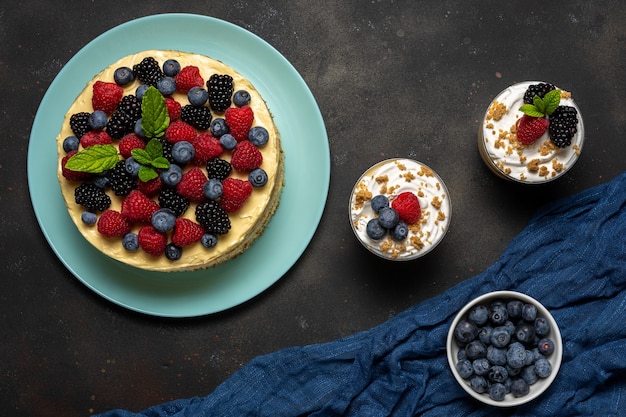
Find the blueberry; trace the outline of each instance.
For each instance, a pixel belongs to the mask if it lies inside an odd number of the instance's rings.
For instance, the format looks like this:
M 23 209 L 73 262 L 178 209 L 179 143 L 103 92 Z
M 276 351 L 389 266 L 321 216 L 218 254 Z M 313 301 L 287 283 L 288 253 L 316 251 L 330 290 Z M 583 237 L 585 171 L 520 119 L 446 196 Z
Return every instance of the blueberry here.
M 472 364 L 469 360 L 465 359 L 466 360 L 461 360 L 457 363 L 455 367 L 460 376 L 465 379 L 469 378 L 473 373 L 473 369 Z
M 135 95 L 139 101 L 141 101 L 146 91 L 149 87 L 150 86 L 146 84 L 142 84 L 138 86 L 135 92 Z
M 94 212 L 86 211 L 81 214 L 81 219 L 85 224 L 90 226 L 95 224 L 97 221 L 97 216 Z
M 515 397 L 517 398 L 525 396 L 529 393 L 530 389 L 528 383 L 521 378 L 516 378 L 512 380 L 511 389 L 511 394 Z
M 475 339 L 468 343 L 465 347 L 465 349 L 468 359 L 473 360 L 473 359 L 482 358 L 486 357 L 487 353 L 487 349 L 486 345 L 479 340 Z
M 211 200 L 215 200 L 219 199 L 222 195 L 223 189 L 222 183 L 217 179 L 211 178 L 204 184 L 203 189 L 204 194 L 207 199 Z
M 269 133 L 264 127 L 260 126 L 253 126 L 249 131 L 248 136 L 248 140 L 254 145 L 258 147 L 262 147 L 268 143 L 269 139 Z
M 222 135 L 219 139 L 220 143 L 222 147 L 223 148 L 228 151 L 232 150 L 236 147 L 237 143 L 236 139 L 231 135 L 231 134 L 227 133 Z
M 487 359 L 485 358 L 479 358 L 472 361 L 472 366 L 473 370 L 476 375 L 485 376 L 488 372 L 491 367 L 491 365 Z
M 515 331 L 515 335 L 516 339 L 522 343 L 527 344 L 531 343 L 535 337 L 535 332 L 533 326 L 526 323 L 522 323 L 516 327 Z
M 552 340 L 547 338 L 543 338 L 538 342 L 537 349 L 539 354 L 548 356 L 549 355 L 554 352 L 554 344 Z
M 405 222 L 399 221 L 394 228 L 390 230 L 390 235 L 394 240 L 398 241 L 402 241 L 407 238 L 409 230 L 408 231 L 408 227 Z
M 514 332 L 516 327 L 514 323 L 510 320 L 508 320 L 504 323 L 503 327 L 512 335 Z
M 218 239 L 216 235 L 210 233 L 206 233 L 202 236 L 201 240 L 201 244 L 206 248 L 210 248 L 214 247 L 217 243 Z
M 374 240 L 378 240 L 382 238 L 386 234 L 386 230 L 381 224 L 378 218 L 374 218 L 369 221 L 366 226 L 366 233 L 370 238 Z
M 521 368 L 524 366 L 526 359 L 526 355 L 527 355 L 526 351 L 522 345 L 511 344 L 507 350 L 506 356 L 507 358 L 507 364 L 513 368 Z
M 524 381 L 530 385 L 534 384 L 538 380 L 538 376 L 535 370 L 535 366 L 525 366 L 521 371 L 519 375 Z
M 538 377 L 543 378 L 545 378 L 549 376 L 552 372 L 552 365 L 547 359 L 543 358 L 538 360 L 537 360 L 534 365 L 534 369 Z
M 187 141 L 180 141 L 173 144 L 171 151 L 172 159 L 177 163 L 183 165 L 192 160 L 195 155 L 195 149 L 191 143 Z
M 522 309 L 522 318 L 527 321 L 529 322 L 533 322 L 536 318 L 537 313 L 537 309 L 534 305 L 530 304 L 524 304 L 523 308 Z
M 550 326 L 548 322 L 545 318 L 541 317 L 537 317 L 534 322 L 535 331 L 536 335 L 540 337 L 544 336 L 548 334 L 550 330 Z
M 168 96 L 172 94 L 176 91 L 176 85 L 175 80 L 171 77 L 166 76 L 157 81 L 157 85 L 156 86 L 160 93 L 165 96 Z
M 151 223 L 154 228 L 158 231 L 162 233 L 166 233 L 174 228 L 176 221 L 176 217 L 172 210 L 165 208 L 161 208 L 153 213 L 151 219 Z
M 164 185 L 172 187 L 176 186 L 180 182 L 183 173 L 181 167 L 175 164 L 170 164 L 169 168 L 168 168 L 160 173 L 160 177 Z
M 475 339 L 478 333 L 478 327 L 473 323 L 467 320 L 463 319 L 459 321 L 454 330 L 454 336 L 457 342 L 463 345 L 463 346 Z
M 141 138 L 145 138 L 145 132 L 143 129 L 143 122 L 142 118 L 139 118 L 135 123 L 134 128 L 133 130 L 135 134 Z
M 494 383 L 489 386 L 488 390 L 488 394 L 491 399 L 495 401 L 503 401 L 505 397 L 506 393 L 506 388 L 503 383 Z
M 481 327 L 478 333 L 478 337 L 483 343 L 487 344 L 491 343 L 490 340 L 493 329 L 491 326 L 483 326 L 485 327 Z
M 131 156 L 132 157 L 127 158 L 125 162 L 124 167 L 127 173 L 131 174 L 133 176 L 138 176 L 139 170 L 141 166 L 142 165 L 138 162 Z
M 491 334 L 490 341 L 493 346 L 499 348 L 503 348 L 507 346 L 510 342 L 511 336 L 510 332 L 503 326 L 499 326 L 494 328 Z
M 239 90 L 234 93 L 233 100 L 234 104 L 239 107 L 249 104 L 251 98 L 249 93 L 247 91 L 243 90 Z
M 505 305 L 501 304 L 493 304 L 490 309 L 490 314 L 489 316 L 490 320 L 493 324 L 498 326 L 504 324 L 508 319 L 508 315 L 507 310 Z
M 99 175 L 95 177 L 93 182 L 95 186 L 102 189 L 106 189 L 106 188 L 109 184 L 110 181 L 107 175 Z
M 190 104 L 195 107 L 203 106 L 207 102 L 209 95 L 207 90 L 203 88 L 198 86 L 194 86 L 188 91 L 187 96 Z
M 107 114 L 101 110 L 95 110 L 89 116 L 88 120 L 90 127 L 94 130 L 101 130 L 105 128 L 108 122 Z
M 519 300 L 512 300 L 507 303 L 507 310 L 508 314 L 511 319 L 517 319 L 521 318 L 521 314 L 523 305 L 523 302 Z
M 255 168 L 249 172 L 248 178 L 253 187 L 261 187 L 265 185 L 267 183 L 268 179 L 267 173 L 261 168 Z
M 468 318 L 475 323 L 480 326 L 484 324 L 488 321 L 489 317 L 489 309 L 485 306 L 480 304 L 471 308 L 468 313 Z
M 527 349 L 526 352 L 526 356 L 524 364 L 526 366 L 532 365 L 535 361 L 535 356 L 533 352 L 533 351 Z
M 123 236 L 122 244 L 125 249 L 129 251 L 135 251 L 139 249 L 138 238 L 137 234 L 132 232 L 131 232 Z
M 169 59 L 164 62 L 163 67 L 163 72 L 166 76 L 173 77 L 177 75 L 181 68 L 180 64 L 177 60 L 173 59 Z
M 487 349 L 487 358 L 492 365 L 496 365 L 505 366 L 507 362 L 506 355 L 506 348 L 499 348 L 492 346 L 494 345 L 489 345 Z
M 466 354 L 465 349 L 459 349 L 457 352 L 457 360 L 463 360 L 468 359 Z
M 182 255 L 182 248 L 172 243 L 168 243 L 165 249 L 165 256 L 170 260 L 174 261 L 179 259 Z
M 63 144 L 63 150 L 67 153 L 72 152 L 70 151 L 78 150 L 80 142 L 78 138 L 75 136 L 69 136 L 64 139 Z
M 470 385 L 473 390 L 478 393 L 483 393 L 487 391 L 488 385 L 487 381 L 483 376 L 477 375 L 475 375 L 470 378 Z
M 127 67 L 118 67 L 114 72 L 113 77 L 115 83 L 121 86 L 125 86 L 134 80 L 134 75 L 131 68 Z
M 383 208 L 389 207 L 389 202 L 388 198 L 384 195 L 376 195 L 376 196 L 372 198 L 371 203 L 372 210 L 377 213 Z
M 219 138 L 223 136 L 224 134 L 229 133 L 229 129 L 226 123 L 224 118 L 216 118 L 212 120 L 212 121 L 209 128 L 211 133 L 214 137 Z
M 392 208 L 388 207 L 386 208 L 382 208 L 379 212 L 379 218 L 380 224 L 383 228 L 390 229 L 394 227 L 399 221 L 399 216 L 396 210 Z

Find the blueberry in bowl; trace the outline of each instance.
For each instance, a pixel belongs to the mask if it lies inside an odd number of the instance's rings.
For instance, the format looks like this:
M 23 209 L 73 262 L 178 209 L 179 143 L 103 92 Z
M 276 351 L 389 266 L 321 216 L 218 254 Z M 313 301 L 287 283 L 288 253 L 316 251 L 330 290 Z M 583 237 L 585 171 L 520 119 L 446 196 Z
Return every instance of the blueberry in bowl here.
M 551 313 L 538 301 L 523 293 L 512 291 L 496 291 L 479 296 L 464 306 L 458 313 L 452 322 L 447 337 L 447 358 L 452 373 L 462 389 L 474 398 L 489 405 L 500 407 L 511 407 L 523 404 L 533 400 L 539 396 L 549 387 L 556 377 L 562 360 L 563 345 L 559 328 Z

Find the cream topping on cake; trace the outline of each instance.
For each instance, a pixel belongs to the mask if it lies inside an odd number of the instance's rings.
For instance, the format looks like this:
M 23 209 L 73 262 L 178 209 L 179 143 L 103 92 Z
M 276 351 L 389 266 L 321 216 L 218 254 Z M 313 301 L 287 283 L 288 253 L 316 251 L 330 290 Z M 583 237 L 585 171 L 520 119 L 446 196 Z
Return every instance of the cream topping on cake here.
M 228 66 L 218 61 L 205 56 L 180 51 L 148 50 L 126 56 L 112 64 L 91 80 L 68 110 L 60 133 L 57 138 L 59 160 L 58 175 L 61 188 L 69 213 L 79 230 L 90 243 L 108 256 L 133 266 L 147 270 L 164 271 L 191 270 L 213 266 L 241 253 L 247 247 L 261 234 L 269 219 L 274 213 L 278 204 L 283 183 L 283 155 L 278 132 L 264 100 L 248 80 Z M 72 114 L 83 111 L 89 112 L 93 111 L 91 103 L 93 84 L 99 80 L 112 82 L 115 69 L 124 66 L 131 68 L 147 56 L 152 56 L 161 64 L 168 59 L 176 59 L 182 66 L 196 65 L 206 82 L 212 73 L 232 75 L 235 90 L 247 90 L 251 96 L 250 105 L 254 113 L 253 126 L 263 126 L 268 130 L 270 138 L 267 144 L 259 149 L 263 156 L 262 168 L 268 173 L 268 182 L 264 187 L 255 189 L 240 210 L 230 214 L 231 228 L 228 233 L 218 236 L 218 243 L 215 247 L 208 249 L 202 246 L 200 242 L 183 248 L 183 256 L 177 261 L 168 260 L 165 256 L 154 257 L 141 250 L 129 252 L 121 245 L 121 238 L 105 238 L 98 232 L 96 227 L 86 225 L 80 220 L 84 208 L 74 202 L 74 189 L 79 183 L 66 180 L 61 173 L 60 161 L 65 154 L 62 147 L 64 138 L 73 134 L 69 124 L 69 119 Z M 140 83 L 135 81 L 124 87 L 124 95 L 133 94 Z M 183 216 L 195 221 L 195 203 L 191 203 Z M 171 96 L 183 105 L 189 103 L 185 94 L 177 92 Z M 113 202 L 110 208 L 120 212 L 121 200 L 108 192 Z M 247 180 L 247 173 L 232 170 L 231 177 Z M 230 152 L 225 152 L 221 159 L 230 160 Z M 135 226 L 132 231 L 137 232 L 139 227 Z
M 523 104 L 523 95 L 530 85 L 541 83 L 537 81 L 529 81 L 510 86 L 499 94 L 491 103 L 481 124 L 479 135 L 479 144 L 482 156 L 501 174 L 515 181 L 527 183 L 542 183 L 557 178 L 573 166 L 581 153 L 584 137 L 584 130 L 581 114 L 570 93 L 562 91 L 560 104 L 575 107 L 578 113 L 578 126 L 571 145 L 565 148 L 557 148 L 549 138 L 547 130 L 537 141 L 530 145 L 523 145 L 516 140 L 516 121 L 521 118 L 523 114 L 519 109 Z
M 439 243 L 447 231 L 450 219 L 451 207 L 448 192 L 441 178 L 427 166 L 411 159 L 389 159 L 376 164 L 365 172 L 356 184 L 350 199 L 350 217 L 353 229 L 358 239 L 370 250 L 381 257 L 397 260 L 407 260 L 414 259 L 427 253 Z M 367 223 L 372 219 L 377 216 L 371 206 L 371 199 L 380 194 L 387 196 L 390 201 L 403 192 L 413 192 L 418 198 L 421 210 L 421 218 L 417 223 L 410 225 L 408 237 L 403 241 L 395 241 L 388 236 L 378 240 L 371 239 L 367 234 L 366 229 Z

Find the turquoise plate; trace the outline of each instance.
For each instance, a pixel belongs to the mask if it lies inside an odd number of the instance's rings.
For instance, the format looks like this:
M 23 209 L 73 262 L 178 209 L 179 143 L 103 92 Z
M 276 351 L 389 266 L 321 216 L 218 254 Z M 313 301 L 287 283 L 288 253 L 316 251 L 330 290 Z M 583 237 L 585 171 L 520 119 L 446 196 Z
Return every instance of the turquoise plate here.
M 79 51 L 58 74 L 44 96 L 36 115 L 31 133 L 28 155 L 28 178 L 32 202 L 40 226 L 52 249 L 72 274 L 93 291 L 114 303 L 137 312 L 164 317 L 191 317 L 211 314 L 231 308 L 254 298 L 275 283 L 295 264 L 310 242 L 320 221 L 327 198 L 330 176 L 330 156 L 328 140 L 321 113 L 311 92 L 294 67 L 273 47 L 255 35 L 235 25 L 210 17 L 185 14 L 165 14 L 140 18 L 115 27 L 96 38 Z M 234 260 L 215 268 L 199 271 L 176 273 L 147 272 L 125 265 L 102 254 L 83 238 L 68 215 L 56 176 L 56 136 L 60 130 L 65 113 L 75 98 L 93 76 L 118 59 L 129 54 L 148 49 L 173 49 L 203 54 L 228 64 L 250 80 L 265 99 L 280 132 L 285 156 L 286 183 L 278 210 L 263 234 L 251 248 Z

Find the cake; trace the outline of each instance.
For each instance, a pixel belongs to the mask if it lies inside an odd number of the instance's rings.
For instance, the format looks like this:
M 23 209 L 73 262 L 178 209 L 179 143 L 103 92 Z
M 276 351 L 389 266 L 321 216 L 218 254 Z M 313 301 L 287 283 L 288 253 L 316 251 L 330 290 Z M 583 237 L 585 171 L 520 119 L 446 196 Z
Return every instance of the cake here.
M 239 73 L 224 63 L 203 55 L 173 50 L 148 50 L 123 57 L 110 65 L 88 82 L 68 110 L 57 138 L 59 184 L 71 219 L 87 241 L 105 255 L 136 268 L 152 271 L 189 271 L 217 266 L 240 255 L 261 235 L 278 207 L 284 180 L 284 158 L 279 134 L 267 105 L 255 87 Z
M 499 177 L 525 184 L 540 184 L 559 178 L 573 167 L 582 150 L 584 135 L 583 121 L 579 109 L 573 99 L 571 93 L 548 83 L 537 81 L 529 81 L 512 85 L 496 96 L 489 106 L 479 127 L 478 146 L 481 157 L 489 168 Z M 540 100 L 535 106 L 535 96 Z
M 427 166 L 414 160 L 402 158 L 395 158 L 382 161 L 369 168 L 357 181 L 350 196 L 350 222 L 357 239 L 372 253 L 389 260 L 406 261 L 418 258 L 429 252 L 440 243 L 447 231 L 450 223 L 451 205 L 447 188 L 439 176 Z

